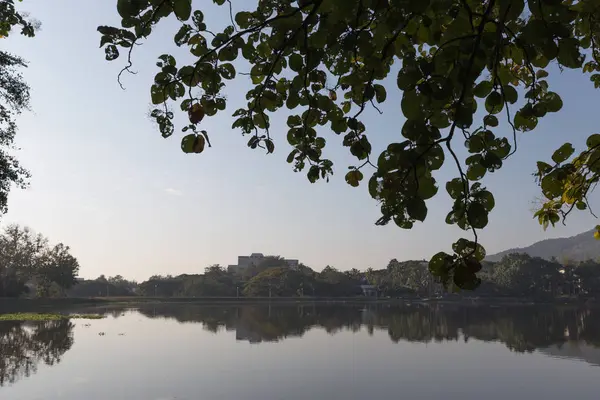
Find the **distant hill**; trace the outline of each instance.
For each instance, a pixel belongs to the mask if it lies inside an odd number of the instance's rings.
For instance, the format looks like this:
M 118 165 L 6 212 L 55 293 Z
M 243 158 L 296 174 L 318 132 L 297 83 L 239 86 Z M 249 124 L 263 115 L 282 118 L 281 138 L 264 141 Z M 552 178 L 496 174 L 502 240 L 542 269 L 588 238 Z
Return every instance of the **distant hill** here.
M 584 261 L 590 259 L 596 259 L 600 258 L 600 242 L 593 237 L 594 229 L 571 237 L 563 238 L 548 239 L 537 242 L 527 247 L 510 249 L 496 254 L 490 255 L 485 259 L 489 261 L 498 261 L 505 255 L 512 253 L 525 253 L 535 257 L 540 257 L 548 260 L 555 256 L 558 260 Z

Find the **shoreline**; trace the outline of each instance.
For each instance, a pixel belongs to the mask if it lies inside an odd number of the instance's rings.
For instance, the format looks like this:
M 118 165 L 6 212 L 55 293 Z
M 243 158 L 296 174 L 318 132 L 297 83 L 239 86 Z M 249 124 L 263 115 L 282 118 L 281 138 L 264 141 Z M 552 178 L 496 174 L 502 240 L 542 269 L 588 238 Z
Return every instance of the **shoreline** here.
M 0 298 L 0 313 L 17 308 L 22 309 L 35 309 L 89 306 L 117 305 L 130 306 L 149 304 L 210 305 L 260 305 L 277 304 L 284 305 L 307 304 L 375 304 L 404 305 L 433 305 L 486 306 L 589 306 L 600 305 L 600 301 L 594 299 L 578 298 L 532 299 L 525 298 L 473 297 L 420 298 L 416 297 L 390 298 L 346 297 L 306 297 L 199 297 L 195 298 L 137 297 L 115 297 L 75 298 L 53 298 L 31 299 Z

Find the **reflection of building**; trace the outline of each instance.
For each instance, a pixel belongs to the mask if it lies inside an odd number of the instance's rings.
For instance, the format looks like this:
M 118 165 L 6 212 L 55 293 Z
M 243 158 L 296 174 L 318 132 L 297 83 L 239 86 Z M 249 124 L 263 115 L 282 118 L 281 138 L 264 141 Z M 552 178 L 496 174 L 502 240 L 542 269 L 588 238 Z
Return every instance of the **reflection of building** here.
M 263 339 L 259 332 L 255 332 L 250 329 L 246 326 L 238 321 L 237 320 L 236 327 L 236 341 L 247 341 L 252 344 L 261 343 Z
M 361 284 L 360 287 L 364 296 L 371 297 L 376 297 L 377 295 L 377 290 L 376 286 L 367 284 Z
M 265 256 L 261 253 L 253 253 L 249 256 L 238 256 L 238 265 L 228 265 L 228 272 L 238 272 L 251 266 L 257 266 L 272 256 Z M 286 264 L 281 266 L 286 266 L 294 270 L 298 268 L 299 262 L 297 259 L 285 259 L 281 260 Z
M 367 297 L 377 297 L 378 293 L 377 292 L 377 288 L 375 285 L 369 284 L 369 283 L 366 277 L 362 277 L 360 287 L 362 291 L 362 294 Z

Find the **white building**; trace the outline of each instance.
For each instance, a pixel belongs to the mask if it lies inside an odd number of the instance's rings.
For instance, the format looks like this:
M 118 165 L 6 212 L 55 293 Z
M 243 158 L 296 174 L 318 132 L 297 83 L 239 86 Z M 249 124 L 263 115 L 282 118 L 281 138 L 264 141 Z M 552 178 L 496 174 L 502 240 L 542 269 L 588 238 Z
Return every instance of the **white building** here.
M 238 261 L 237 265 L 228 265 L 228 272 L 238 272 L 242 270 L 251 266 L 258 266 L 270 256 L 266 256 L 261 253 L 253 253 L 249 256 L 238 256 Z M 295 259 L 284 259 L 285 264 L 290 268 L 296 270 L 299 265 L 299 260 Z

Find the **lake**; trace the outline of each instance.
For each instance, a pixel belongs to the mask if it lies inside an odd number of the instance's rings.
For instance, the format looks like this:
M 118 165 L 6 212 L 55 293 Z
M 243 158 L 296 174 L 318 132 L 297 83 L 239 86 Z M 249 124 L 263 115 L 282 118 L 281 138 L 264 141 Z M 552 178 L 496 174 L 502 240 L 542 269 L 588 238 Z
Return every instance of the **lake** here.
M 467 307 L 455 305 L 409 306 L 374 305 L 213 306 L 157 304 L 125 308 L 114 307 L 89 310 L 106 314 L 103 320 L 69 320 L 38 323 L 0 323 L 0 399 L 13 400 L 121 400 L 184 400 L 427 399 L 600 399 L 600 310 L 527 307 Z

